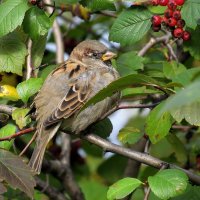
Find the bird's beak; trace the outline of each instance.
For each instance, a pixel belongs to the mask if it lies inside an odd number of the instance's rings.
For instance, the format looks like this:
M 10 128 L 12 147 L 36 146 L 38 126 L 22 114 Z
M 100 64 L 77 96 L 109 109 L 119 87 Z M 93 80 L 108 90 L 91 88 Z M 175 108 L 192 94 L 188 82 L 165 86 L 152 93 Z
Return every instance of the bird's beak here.
M 115 53 L 108 51 L 106 53 L 102 55 L 101 59 L 104 61 L 111 60 L 111 59 L 116 57 L 117 55 Z

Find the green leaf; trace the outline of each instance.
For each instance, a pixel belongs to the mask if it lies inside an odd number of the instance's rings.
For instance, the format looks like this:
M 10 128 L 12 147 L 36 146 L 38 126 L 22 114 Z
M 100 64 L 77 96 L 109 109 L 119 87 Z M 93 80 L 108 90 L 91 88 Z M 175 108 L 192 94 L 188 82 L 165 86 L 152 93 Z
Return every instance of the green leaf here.
M 195 29 L 197 25 L 197 21 L 199 20 L 200 12 L 200 1 L 198 0 L 187 0 L 183 6 L 181 11 L 182 17 L 185 21 L 187 26 L 193 29 Z
M 103 184 L 94 180 L 82 179 L 79 184 L 80 184 L 80 187 L 84 194 L 85 199 L 90 200 L 99 200 L 106 199 L 106 195 L 107 187 Z
M 32 54 L 32 63 L 34 67 L 39 67 L 41 64 L 43 57 L 45 49 L 47 39 L 47 35 L 43 36 L 42 36 L 38 38 L 39 39 L 33 41 L 32 46 L 31 52 Z
M 7 125 L 1 128 L 0 131 L 0 138 L 12 135 L 16 132 L 16 126 L 15 126 L 11 124 L 7 124 Z M 0 148 L 1 148 L 9 150 L 11 147 L 13 143 L 13 140 L 9 141 L 1 141 L 0 144 Z
M 36 184 L 32 174 L 31 169 L 21 160 L 23 159 L 15 155 L 8 151 L 1 149 L 0 152 L 0 177 L 7 182 L 14 188 L 18 188 L 27 194 L 28 196 L 32 198 L 33 196 L 34 191 L 34 187 Z
M 18 125 L 20 129 L 24 128 L 25 126 L 31 122 L 31 120 L 30 116 L 26 116 L 27 112 L 28 114 L 29 109 L 25 108 L 17 108 L 12 112 L 12 116 L 13 120 L 15 120 L 17 125 Z
M 124 99 L 125 98 L 133 97 L 137 95 L 142 95 L 140 96 L 144 95 L 155 94 L 161 93 L 157 90 L 149 89 L 148 90 L 146 86 L 141 86 L 143 87 L 129 88 L 125 89 L 122 91 L 122 95 Z
M 116 65 L 117 63 L 117 69 L 121 76 L 122 74 L 122 76 L 127 75 L 133 73 L 134 73 L 139 69 L 143 69 L 144 66 L 143 63 L 144 58 L 141 57 L 137 55 L 137 53 L 133 51 L 129 52 L 128 52 L 121 55 L 119 57 L 117 60 Z
M 143 133 L 138 129 L 134 127 L 126 127 L 122 129 L 121 129 L 118 135 L 118 137 L 119 141 L 123 143 L 124 144 L 128 143 L 129 144 L 134 144 L 138 142 L 143 136 Z
M 151 84 L 156 84 L 157 86 L 157 82 L 153 79 L 147 76 L 140 74 L 130 74 L 132 75 L 125 76 L 111 83 L 106 87 L 100 91 L 93 97 L 82 107 L 81 111 L 88 107 L 89 105 L 94 104 L 104 99 L 113 95 L 113 93 L 117 92 L 123 89 L 131 86 L 132 88 L 135 84 L 136 86 L 140 85 Z
M 1 4 L 0 5 L 0 37 L 1 37 L 11 32 L 15 29 L 20 25 L 21 25 L 24 18 L 25 12 L 29 9 L 28 2 L 29 1 L 23 0 L 7 0 L 7 1 Z
M 193 57 L 198 60 L 200 60 L 200 42 L 199 38 L 200 32 L 200 26 L 199 26 L 194 30 L 190 30 L 191 34 L 191 36 L 192 36 L 190 40 L 186 42 L 184 42 L 184 48 L 187 52 L 187 49 Z
M 56 65 L 50 65 L 45 67 L 43 68 L 45 69 L 40 70 L 39 73 L 39 77 L 41 77 L 44 81 L 50 73 L 58 66 Z
M 0 39 L 0 71 L 9 72 L 15 73 L 19 75 L 22 75 L 22 69 L 23 65 L 25 62 L 25 58 L 27 54 L 27 50 L 25 45 L 20 38 L 20 36 L 17 32 L 13 32 L 1 38 Z
M 127 196 L 128 195 L 141 185 L 143 183 L 139 180 L 134 178 L 125 178 L 123 179 L 122 179 L 118 181 L 111 186 L 110 185 L 109 189 L 107 193 L 107 197 L 109 200 L 120 199 L 121 199 Z
M 88 0 L 87 3 L 87 7 L 90 8 L 92 12 L 96 11 L 105 10 L 115 10 L 114 0 L 91 0 L 93 1 Z
M 106 118 L 97 123 L 91 126 L 91 132 L 95 134 L 100 136 L 101 137 L 105 138 L 109 136 L 113 129 L 112 123 L 111 122 L 109 118 Z
M 182 107 L 183 106 L 189 105 L 200 100 L 200 94 L 199 90 L 200 86 L 200 82 L 199 80 L 192 83 L 184 89 L 180 91 L 179 91 L 174 95 L 169 98 L 165 101 L 165 105 L 163 107 L 160 111 L 159 115 L 161 115 L 165 112 L 168 111 L 172 111 L 173 109 L 177 109 Z
M 180 140 L 175 134 L 170 134 L 166 137 L 168 142 L 169 142 L 177 160 L 183 165 L 187 162 L 187 151 L 184 145 Z
M 99 166 L 97 171 L 100 176 L 107 182 L 105 183 L 112 184 L 117 181 L 123 176 L 125 167 L 127 166 L 127 158 L 124 157 L 116 154 L 113 156 L 103 160 L 103 161 Z M 111 170 L 106 170 L 108 169 L 113 169 Z M 118 167 L 113 167 L 113 166 L 117 166 Z
M 169 199 L 169 198 L 177 196 L 181 194 L 186 190 L 188 182 L 188 179 L 187 175 L 183 172 L 179 170 L 175 169 L 167 169 L 165 170 L 159 171 L 156 175 L 148 177 L 148 182 L 151 189 L 155 195 L 162 199 Z
M 25 18 L 23 22 L 23 26 L 25 33 L 29 34 L 32 40 L 37 40 L 41 37 L 39 36 L 45 36 L 48 32 L 49 28 L 51 27 L 51 23 L 49 18 L 45 13 L 45 12 L 37 7 L 33 7 L 26 13 Z
M 188 86 L 191 82 L 193 79 L 195 75 L 196 74 L 200 72 L 200 69 L 198 68 L 190 68 L 192 69 L 188 69 L 177 75 L 172 79 L 173 82 L 182 84 L 184 86 Z
M 145 129 L 146 133 L 149 137 L 149 138 L 153 144 L 157 143 L 159 141 L 163 138 L 168 134 L 173 122 L 171 115 L 170 116 L 169 112 L 164 112 L 160 117 L 159 115 L 160 111 L 163 107 L 164 103 L 161 103 L 152 110 L 148 116 L 146 120 L 146 125 Z
M 20 97 L 24 103 L 27 103 L 29 98 L 37 92 L 38 92 L 38 91 L 41 87 L 43 83 L 43 79 L 41 78 L 30 78 L 29 80 L 25 81 L 22 82 L 17 85 L 17 91 Z
M 151 20 L 152 14 L 146 9 L 142 9 L 136 8 L 138 9 L 135 9 L 123 11 L 115 21 L 112 27 L 111 26 L 110 36 L 109 38 L 111 41 L 118 42 L 123 45 L 129 45 L 134 43 L 140 40 L 147 33 L 151 26 Z
M 200 102 L 198 101 L 199 102 L 194 102 L 188 105 L 184 105 L 179 108 L 170 110 L 170 112 L 173 117 L 176 121 L 180 123 L 184 118 L 188 123 L 192 124 L 190 125 L 200 126 L 200 117 L 199 113 L 200 107 Z
M 199 200 L 200 198 L 200 186 L 191 186 L 189 183 L 187 189 L 183 194 L 182 194 L 179 196 L 173 198 L 170 200 Z
M 169 79 L 172 79 L 179 74 L 187 70 L 186 69 L 184 66 L 184 65 L 181 64 L 174 61 L 170 62 L 163 62 L 163 72 L 165 76 Z

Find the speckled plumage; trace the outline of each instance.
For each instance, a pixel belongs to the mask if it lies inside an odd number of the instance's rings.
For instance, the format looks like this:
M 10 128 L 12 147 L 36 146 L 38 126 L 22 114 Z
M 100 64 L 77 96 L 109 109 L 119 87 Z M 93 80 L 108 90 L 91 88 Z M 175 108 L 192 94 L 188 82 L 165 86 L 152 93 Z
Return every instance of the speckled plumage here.
M 102 56 L 105 55 L 108 50 L 104 45 L 94 40 L 86 40 L 78 45 L 72 52 L 68 60 L 62 64 L 48 76 L 40 91 L 34 101 L 36 109 L 37 123 L 37 133 L 36 146 L 30 160 L 29 164 L 34 171 L 38 173 L 40 172 L 43 158 L 46 147 L 48 143 L 56 133 L 60 126 L 64 127 L 74 133 L 79 133 L 84 130 L 90 125 L 96 121 L 110 109 L 113 103 L 119 99 L 119 93 L 107 98 L 96 104 L 87 108 L 83 112 L 79 112 L 82 106 L 93 96 L 110 83 L 118 78 L 119 76 L 118 72 L 114 69 L 110 63 L 106 63 L 102 60 Z

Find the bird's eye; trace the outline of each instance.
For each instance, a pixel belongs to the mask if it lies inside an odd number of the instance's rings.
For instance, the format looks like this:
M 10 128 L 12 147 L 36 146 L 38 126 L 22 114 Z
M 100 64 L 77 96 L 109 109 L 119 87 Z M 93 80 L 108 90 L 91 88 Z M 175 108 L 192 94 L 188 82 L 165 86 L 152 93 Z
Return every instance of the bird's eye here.
M 93 56 L 96 57 L 99 55 L 97 53 L 93 53 Z

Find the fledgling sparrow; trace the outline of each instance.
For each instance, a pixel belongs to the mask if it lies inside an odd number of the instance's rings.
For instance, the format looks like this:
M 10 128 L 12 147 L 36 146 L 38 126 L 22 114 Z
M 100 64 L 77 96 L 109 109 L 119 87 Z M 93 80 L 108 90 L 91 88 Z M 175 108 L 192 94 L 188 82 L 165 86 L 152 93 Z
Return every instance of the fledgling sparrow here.
M 112 104 L 118 101 L 120 95 L 117 93 L 87 108 L 81 112 L 79 112 L 83 105 L 92 97 L 111 82 L 119 78 L 119 74 L 112 66 L 110 60 L 115 54 L 108 51 L 107 47 L 95 40 L 86 40 L 77 45 L 73 50 L 68 60 L 63 63 L 48 76 L 39 92 L 35 98 L 34 103 L 36 110 L 37 129 L 36 133 L 37 135 L 35 148 L 29 163 L 31 167 L 36 173 L 40 173 L 45 150 L 48 143 L 56 133 L 61 126 L 73 133 L 79 133 L 84 130 L 90 125 L 99 119 L 111 108 Z

